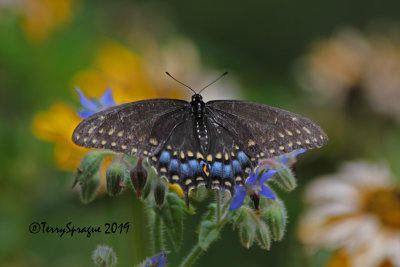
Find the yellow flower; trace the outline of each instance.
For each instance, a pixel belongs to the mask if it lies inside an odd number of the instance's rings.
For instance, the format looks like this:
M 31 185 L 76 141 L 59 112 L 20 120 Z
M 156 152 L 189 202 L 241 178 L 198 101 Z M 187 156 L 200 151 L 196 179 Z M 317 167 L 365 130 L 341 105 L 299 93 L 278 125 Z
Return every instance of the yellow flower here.
M 21 8 L 22 26 L 28 38 L 35 43 L 42 43 L 51 33 L 59 28 L 67 22 L 71 18 L 73 5 L 76 0 L 24 0 Z
M 179 185 L 175 184 L 169 184 L 169 189 L 179 196 L 182 197 L 184 197 L 184 194 L 182 189 Z
M 53 143 L 55 146 L 54 155 L 56 163 L 61 169 L 68 170 L 75 170 L 84 154 L 90 150 L 75 145 L 72 141 L 72 134 L 76 126 L 80 123 L 81 119 L 74 110 L 63 103 L 56 103 L 47 111 L 36 114 L 33 120 L 33 132 L 37 138 Z
M 117 103 L 125 103 L 140 100 L 159 97 L 164 97 L 177 98 L 182 97 L 182 87 L 175 84 L 171 85 L 166 83 L 161 84 L 152 79 L 149 74 L 153 68 L 145 64 L 146 62 L 146 55 L 140 56 L 134 53 L 126 47 L 113 42 L 109 42 L 101 46 L 98 50 L 97 56 L 93 67 L 82 71 L 77 74 L 74 79 L 74 84 L 83 89 L 88 97 L 94 97 L 98 98 L 104 91 L 108 87 L 112 87 L 113 95 Z M 167 80 L 163 72 L 158 72 L 158 79 L 162 79 Z M 179 76 L 179 78 L 185 80 L 186 76 Z
M 85 93 L 89 97 L 100 97 L 108 86 L 112 88 L 113 96 L 117 103 L 124 103 L 142 99 L 160 97 L 182 97 L 181 88 L 176 87 L 171 89 L 171 86 L 160 87 L 154 85 L 151 79 L 146 75 L 147 71 L 145 64 L 140 56 L 124 46 L 114 43 L 108 43 L 100 48 L 97 56 L 95 60 L 94 67 L 80 72 L 75 79 L 75 84 L 79 86 Z M 53 104 L 49 111 L 39 113 L 34 117 L 33 124 L 33 132 L 38 138 L 55 144 L 55 149 L 54 154 L 57 165 L 62 169 L 69 170 L 75 170 L 84 154 L 89 150 L 78 146 L 73 143 L 71 139 L 73 131 L 82 119 L 77 115 L 77 111 L 62 103 Z
M 306 201 L 312 205 L 300 223 L 299 230 L 300 240 L 311 250 L 321 247 L 336 251 L 335 255 L 327 266 L 332 267 L 341 266 L 362 267 L 389 266 L 400 266 L 400 188 L 396 186 L 387 167 L 383 165 L 374 165 L 364 162 L 346 163 L 337 174 L 329 175 L 321 178 L 310 184 L 306 192 Z

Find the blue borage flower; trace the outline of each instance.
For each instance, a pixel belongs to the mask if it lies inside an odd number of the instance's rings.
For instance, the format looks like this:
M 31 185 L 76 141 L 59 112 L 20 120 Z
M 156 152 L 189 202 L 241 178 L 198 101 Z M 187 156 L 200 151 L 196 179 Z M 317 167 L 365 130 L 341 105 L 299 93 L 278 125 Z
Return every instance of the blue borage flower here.
M 79 88 L 75 88 L 79 95 L 81 104 L 84 108 L 84 110 L 79 111 L 78 114 L 83 119 L 88 117 L 100 111 L 101 110 L 111 107 L 116 106 L 116 104 L 113 98 L 112 93 L 110 88 L 108 88 L 104 94 L 97 100 L 98 99 L 92 98 L 91 100 L 87 98 L 84 94 Z
M 253 201 L 257 210 L 259 206 L 260 195 L 266 198 L 272 199 L 276 198 L 274 193 L 269 187 L 265 185 L 265 182 L 276 173 L 288 167 L 284 167 L 276 170 L 269 169 L 269 170 L 264 169 L 260 171 L 258 168 L 254 174 L 254 172 L 250 173 L 250 177 L 247 180 L 245 185 L 241 186 L 235 186 L 236 194 L 233 198 L 231 202 L 229 210 L 235 210 L 241 207 L 247 194 Z
M 281 156 L 276 157 L 263 160 L 259 163 L 259 169 L 269 169 L 278 167 L 284 165 L 288 167 L 291 167 L 296 161 L 296 157 L 300 154 L 304 153 L 307 149 L 300 149 L 294 151 L 290 153 L 285 154 Z
M 161 252 L 155 256 L 150 258 L 150 262 L 145 265 L 145 267 L 164 267 L 166 264 L 167 259 L 165 250 Z
M 296 160 L 296 157 L 300 154 L 304 153 L 307 150 L 305 149 L 299 149 L 290 153 L 274 158 L 274 160 L 279 162 L 282 164 L 289 165 L 293 164 Z

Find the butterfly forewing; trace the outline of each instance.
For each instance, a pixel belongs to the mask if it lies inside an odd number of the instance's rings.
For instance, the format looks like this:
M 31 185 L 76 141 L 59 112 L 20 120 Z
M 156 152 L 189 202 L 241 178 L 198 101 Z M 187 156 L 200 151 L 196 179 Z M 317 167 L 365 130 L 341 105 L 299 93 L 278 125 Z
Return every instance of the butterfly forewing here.
M 309 149 L 320 147 L 326 143 L 327 139 L 326 134 L 314 123 L 310 120 L 300 115 L 284 110 L 260 104 L 242 101 L 228 100 L 224 101 L 212 101 L 207 103 L 206 106 L 212 115 L 214 120 L 228 130 L 235 138 L 245 153 L 251 157 L 260 158 L 270 158 L 291 152 L 291 151 L 302 148 Z
M 147 156 L 157 153 L 162 147 L 174 128 L 182 122 L 184 115 L 189 112 L 190 108 L 189 103 L 181 100 L 160 99 L 135 102 L 121 105 L 101 111 L 83 120 L 75 130 L 72 137 L 74 142 L 79 145 L 90 148 L 98 148 L 109 149 L 127 154 L 134 155 Z

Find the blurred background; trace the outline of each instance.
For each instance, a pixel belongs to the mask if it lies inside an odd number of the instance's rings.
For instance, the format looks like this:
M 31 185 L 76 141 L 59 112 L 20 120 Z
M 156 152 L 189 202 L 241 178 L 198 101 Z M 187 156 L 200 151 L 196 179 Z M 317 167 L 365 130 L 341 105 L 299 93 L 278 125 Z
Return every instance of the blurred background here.
M 393 0 L 382 2 L 348 1 L 216 1 L 206 0 L 198 4 L 188 1 L 0 0 L 0 265 L 5 266 L 92 266 L 91 253 L 99 243 L 113 247 L 119 258 L 120 266 L 131 266 L 140 262 L 148 255 L 143 244 L 137 244 L 136 239 L 146 240 L 144 220 L 140 203 L 129 189 L 117 198 L 101 195 L 93 202 L 84 206 L 72 186 L 74 172 L 86 150 L 73 145 L 70 139 L 73 129 L 81 120 L 75 112 L 81 108 L 78 95 L 73 89 L 77 85 L 90 97 L 99 97 L 110 85 L 117 103 L 157 97 L 189 98 L 190 92 L 164 75 L 165 70 L 195 88 L 200 88 L 226 70 L 231 74 L 204 92 L 205 99 L 242 99 L 280 107 L 309 117 L 325 130 L 329 138 L 327 146 L 300 156 L 295 168 L 299 186 L 293 193 L 277 192 L 285 202 L 289 218 L 284 241 L 273 243 L 270 251 L 261 250 L 256 245 L 247 250 L 241 246 L 236 232 L 227 227 L 220 238 L 194 266 L 400 266 L 400 191 L 398 185 L 400 172 L 400 2 Z M 62 236 L 51 234 L 30 234 L 27 227 L 34 221 L 44 221 L 53 226 L 64 225 L 71 220 L 76 225 L 99 225 L 109 222 L 132 222 L 132 228 L 127 235 Z M 351 213 L 364 214 L 373 221 L 372 226 L 358 236 L 344 235 L 352 230 L 344 222 L 340 229 L 327 227 L 326 221 L 351 217 Z M 168 254 L 168 262 L 177 262 L 188 252 L 196 237 L 196 216 L 186 216 L 185 242 L 181 252 Z M 376 241 L 374 234 L 380 237 L 380 245 L 395 248 L 385 254 L 373 249 L 362 252 L 371 265 L 363 265 L 355 256 L 358 248 Z M 337 210 L 320 215 L 315 205 L 319 201 L 326 203 L 326 211 L 335 203 L 354 206 L 353 210 Z M 313 229 L 309 214 L 313 212 L 320 222 L 317 235 L 312 236 Z M 354 186 L 350 195 L 341 195 L 343 186 Z M 314 183 L 329 178 L 331 183 L 321 187 Z M 378 182 L 368 182 L 367 176 L 371 174 Z M 329 238 L 324 235 L 340 236 L 340 240 Z M 197 217 L 206 209 L 200 205 Z M 322 192 L 334 195 L 323 199 Z M 382 235 L 394 236 L 388 242 Z M 376 229 L 385 229 L 384 235 Z M 360 179 L 354 184 L 354 176 Z M 361 225 L 367 218 L 358 221 Z

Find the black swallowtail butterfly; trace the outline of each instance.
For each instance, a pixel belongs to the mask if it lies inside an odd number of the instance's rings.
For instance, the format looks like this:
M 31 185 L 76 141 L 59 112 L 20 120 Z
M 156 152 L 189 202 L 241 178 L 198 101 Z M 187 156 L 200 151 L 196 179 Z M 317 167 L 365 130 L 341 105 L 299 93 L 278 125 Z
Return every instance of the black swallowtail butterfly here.
M 234 195 L 234 185 L 243 185 L 260 160 L 285 154 L 297 149 L 310 149 L 323 146 L 327 140 L 327 136 L 320 127 L 307 118 L 291 112 L 262 104 L 233 100 L 220 100 L 204 103 L 200 94 L 196 92 L 192 97 L 191 102 L 173 99 L 156 99 L 139 101 L 120 105 L 99 112 L 85 119 L 78 125 L 73 134 L 73 140 L 76 144 L 84 147 L 108 149 L 130 155 L 148 157 L 149 164 L 154 167 L 159 175 L 166 177 L 170 183 L 179 184 L 187 197 L 188 191 L 202 184 L 209 188 L 223 189 L 228 190 Z

